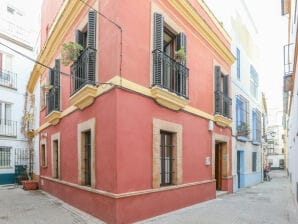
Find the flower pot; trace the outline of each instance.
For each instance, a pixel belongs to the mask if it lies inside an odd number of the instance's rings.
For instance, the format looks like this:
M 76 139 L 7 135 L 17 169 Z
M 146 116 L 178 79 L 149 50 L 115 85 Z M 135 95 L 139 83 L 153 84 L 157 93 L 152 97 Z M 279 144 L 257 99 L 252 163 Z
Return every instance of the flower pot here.
M 37 190 L 38 188 L 38 182 L 36 181 L 26 180 L 28 181 L 22 181 L 23 189 L 26 190 Z

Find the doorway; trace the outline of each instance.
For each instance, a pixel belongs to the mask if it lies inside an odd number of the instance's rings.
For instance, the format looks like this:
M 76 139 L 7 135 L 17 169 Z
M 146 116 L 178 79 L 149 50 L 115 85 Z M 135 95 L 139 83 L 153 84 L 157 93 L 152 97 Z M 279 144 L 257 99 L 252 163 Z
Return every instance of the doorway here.
M 216 190 L 222 190 L 222 158 L 223 154 L 222 149 L 222 143 L 217 142 L 216 144 L 215 142 L 215 172 L 216 186 Z

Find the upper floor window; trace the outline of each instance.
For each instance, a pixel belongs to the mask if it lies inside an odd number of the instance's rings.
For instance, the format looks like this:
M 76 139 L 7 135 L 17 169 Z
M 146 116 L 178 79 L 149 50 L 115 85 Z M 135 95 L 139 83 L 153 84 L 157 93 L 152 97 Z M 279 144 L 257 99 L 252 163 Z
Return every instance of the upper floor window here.
M 95 74 L 96 66 L 96 33 L 97 15 L 95 10 L 93 10 L 88 12 L 88 23 L 86 27 L 82 30 L 76 30 L 75 38 L 77 43 L 81 45 L 84 48 L 79 57 L 78 60 L 71 65 L 71 90 L 72 94 L 76 92 L 87 84 L 96 85 L 96 78 Z
M 3 86 L 12 88 L 16 89 L 17 87 L 17 76 L 16 74 L 12 72 L 12 56 L 7 54 L 1 53 L 0 51 L 0 85 Z
M 253 142 L 256 143 L 261 143 L 261 113 L 257 110 L 256 109 L 252 111 L 252 132 Z
M 259 86 L 258 74 L 255 69 L 251 64 L 250 66 L 250 92 L 254 98 L 257 98 L 258 94 L 258 84 Z
M 186 66 L 186 47 L 187 39 L 185 34 L 181 32 L 177 34 L 169 27 L 165 25 L 163 15 L 158 13 L 154 13 L 154 18 L 153 57 L 153 86 L 159 86 L 170 91 L 178 95 L 183 97 L 188 98 L 188 69 Z
M 249 107 L 248 102 L 245 98 L 241 96 L 237 96 L 236 99 L 236 122 L 237 136 L 244 137 L 248 137 L 249 133 L 249 124 L 248 120 L 249 114 Z
M 50 87 L 49 91 L 47 95 L 47 99 L 48 113 L 49 114 L 53 111 L 60 111 L 60 60 L 58 59 L 56 59 L 54 68 L 49 70 L 49 81 Z
M 232 101 L 230 97 L 229 96 L 229 76 L 222 73 L 221 70 L 220 66 L 215 66 L 215 114 L 219 114 L 229 118 L 231 118 L 231 112 L 230 108 Z
M 0 102 L 0 135 L 4 136 L 8 136 L 15 137 L 17 134 L 17 121 L 13 121 L 12 118 L 12 103 Z
M 237 47 L 236 49 L 236 53 L 237 67 L 237 79 L 240 80 L 241 76 L 240 70 L 241 72 L 240 68 L 241 70 L 240 64 L 241 66 L 240 51 Z

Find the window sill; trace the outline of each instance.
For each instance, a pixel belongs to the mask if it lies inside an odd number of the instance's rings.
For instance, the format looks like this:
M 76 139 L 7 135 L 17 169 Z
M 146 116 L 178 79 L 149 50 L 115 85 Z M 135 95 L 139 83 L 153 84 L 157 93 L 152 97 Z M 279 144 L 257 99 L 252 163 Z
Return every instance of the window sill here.
M 169 109 L 171 109 L 177 111 L 183 108 L 188 104 L 188 100 L 182 97 L 175 95 L 177 94 L 172 93 L 165 89 L 163 89 L 161 88 L 156 86 L 151 89 L 151 94 L 157 103 Z
M 87 84 L 81 89 L 73 95 L 70 98 L 70 100 L 71 104 L 77 107 L 81 110 L 82 110 L 89 106 L 93 103 L 97 93 L 97 89 L 95 86 Z
M 252 144 L 257 146 L 261 145 L 261 143 L 256 141 L 252 141 Z
M 232 122 L 232 120 L 219 114 L 215 114 L 214 117 L 214 122 L 218 125 L 225 128 L 226 127 L 230 127 Z
M 237 136 L 237 140 L 242 142 L 246 142 L 249 141 L 249 138 L 245 136 Z
M 61 116 L 61 112 L 59 111 L 53 111 L 48 115 L 47 115 L 45 119 L 46 119 L 47 122 L 53 125 L 55 125 L 59 123 Z

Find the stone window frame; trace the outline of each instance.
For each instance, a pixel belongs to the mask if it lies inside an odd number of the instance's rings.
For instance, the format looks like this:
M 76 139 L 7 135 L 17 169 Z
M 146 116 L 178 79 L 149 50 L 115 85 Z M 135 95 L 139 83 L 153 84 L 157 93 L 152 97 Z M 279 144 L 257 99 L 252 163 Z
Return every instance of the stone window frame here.
M 47 154 L 47 144 L 45 139 L 42 139 L 40 142 L 40 156 L 41 154 L 40 159 L 40 166 L 44 168 L 46 168 L 48 164 L 47 157 L 48 157 Z M 42 148 L 43 144 L 44 146 L 44 154 L 45 162 L 43 165 L 42 157 L 43 159 L 42 153 L 43 155 Z
M 173 159 L 174 157 L 173 164 L 173 170 L 174 174 L 172 180 L 173 185 L 177 185 L 182 184 L 183 180 L 182 145 L 182 138 L 183 128 L 181 124 L 171 122 L 153 118 L 153 146 L 152 150 L 153 154 L 153 162 L 152 185 L 153 188 L 160 188 L 160 182 L 161 184 L 160 175 L 160 171 L 161 167 L 160 162 L 160 139 L 161 141 L 160 132 L 162 131 L 169 132 L 173 134 Z
M 83 164 L 84 156 L 83 158 L 84 152 L 83 154 L 84 146 L 84 134 L 87 130 L 91 132 L 91 188 L 95 188 L 96 183 L 95 168 L 95 148 L 96 150 L 95 143 L 95 131 L 96 119 L 92 118 L 88 120 L 78 124 L 77 127 L 77 134 L 78 142 L 77 140 L 78 158 L 78 184 L 83 185 L 85 185 L 85 174 Z
M 51 135 L 51 155 L 52 159 L 51 157 L 52 165 L 52 177 L 55 178 L 60 179 L 61 177 L 61 164 L 60 147 L 60 132 L 56 133 Z M 54 176 L 55 171 L 54 160 L 54 142 L 56 141 L 58 142 L 57 146 L 58 156 L 58 170 L 57 177 Z

